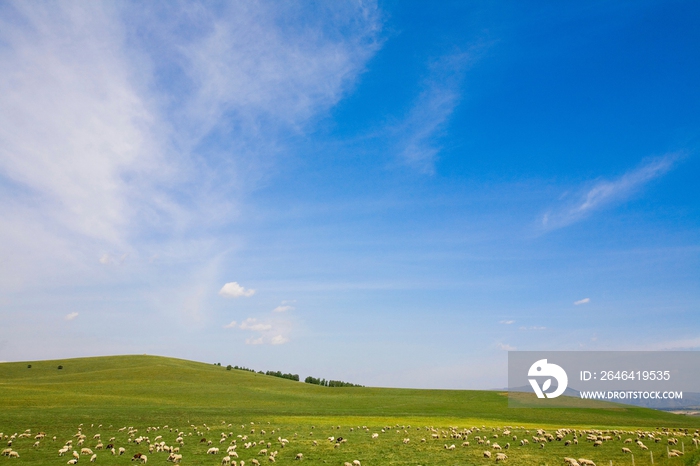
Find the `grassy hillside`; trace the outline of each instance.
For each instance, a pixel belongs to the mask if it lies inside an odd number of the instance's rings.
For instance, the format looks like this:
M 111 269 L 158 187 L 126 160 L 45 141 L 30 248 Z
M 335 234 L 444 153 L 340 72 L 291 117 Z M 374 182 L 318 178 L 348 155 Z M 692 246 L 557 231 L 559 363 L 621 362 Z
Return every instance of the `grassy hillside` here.
M 228 371 L 223 367 L 183 360 L 152 356 L 116 356 L 0 364 L 0 421 L 10 422 L 13 418 L 39 417 L 48 412 L 72 422 L 82 417 L 105 416 L 115 420 L 159 416 L 201 416 L 223 415 L 237 419 L 304 416 L 311 417 L 372 417 L 377 418 L 479 420 L 503 423 L 596 426 L 700 426 L 700 419 L 633 407 L 619 407 L 612 409 L 508 409 L 505 393 L 485 391 L 429 390 L 373 388 L 328 388 L 237 370 Z
M 0 447 L 13 450 L 18 459 L 0 455 L 0 461 L 32 465 L 65 464 L 75 454 L 83 465 L 93 457 L 97 464 L 116 465 L 141 464 L 130 461 L 135 454 L 148 454 L 148 464 L 167 464 L 168 454 L 183 454 L 181 464 L 219 466 L 228 448 L 236 466 L 266 464 L 344 465 L 358 459 L 362 466 L 383 465 L 407 466 L 511 464 L 537 466 L 562 463 L 564 457 L 589 458 L 599 465 L 630 465 L 631 455 L 622 451 L 623 446 L 633 447 L 637 466 L 660 466 L 695 466 L 700 459 L 700 451 L 692 439 L 700 419 L 632 407 L 605 409 L 508 409 L 505 393 L 478 391 L 386 389 L 382 388 L 329 388 L 207 364 L 154 356 L 119 356 L 0 364 Z M 597 447 L 588 439 L 590 428 L 599 428 L 606 437 L 603 444 Z M 539 437 L 538 427 L 553 433 L 563 427 L 561 442 Z M 648 451 L 630 440 L 641 435 Z M 495 454 L 507 453 L 506 461 L 496 463 Z M 72 449 L 59 457 L 59 449 L 68 444 Z M 209 448 L 221 448 L 220 455 L 208 454 Z M 680 449 L 677 457 L 668 455 L 671 447 Z M 167 452 L 155 448 L 160 441 Z M 494 456 L 486 459 L 485 450 Z M 294 459 L 301 453 L 302 461 Z

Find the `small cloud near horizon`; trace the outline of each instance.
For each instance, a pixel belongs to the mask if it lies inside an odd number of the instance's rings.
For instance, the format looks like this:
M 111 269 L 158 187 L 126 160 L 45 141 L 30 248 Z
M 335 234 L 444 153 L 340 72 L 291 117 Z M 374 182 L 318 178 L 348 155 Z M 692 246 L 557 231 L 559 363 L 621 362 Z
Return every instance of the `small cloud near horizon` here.
M 228 282 L 223 286 L 219 292 L 219 295 L 228 298 L 249 297 L 255 294 L 255 289 L 247 289 L 240 285 L 236 282 Z
M 508 325 L 515 323 L 515 320 L 501 320 L 499 323 L 501 324 Z
M 78 317 L 79 313 L 77 312 L 71 312 L 64 317 L 65 320 L 70 321 L 71 321 Z
M 235 328 L 237 324 L 237 322 L 235 321 L 233 321 L 223 327 L 226 328 Z
M 578 306 L 579 305 L 586 304 L 590 302 L 590 298 L 585 298 L 574 302 L 573 304 Z
M 272 312 L 283 312 L 290 311 L 296 309 L 292 306 L 288 305 L 281 305 L 272 310 L 274 311 Z
M 508 344 L 498 343 L 498 345 L 501 350 L 508 351 L 515 351 L 516 349 L 516 348 Z
M 278 345 L 283 344 L 289 341 L 289 339 L 284 337 L 281 335 L 277 335 L 271 339 L 271 344 L 274 345 Z

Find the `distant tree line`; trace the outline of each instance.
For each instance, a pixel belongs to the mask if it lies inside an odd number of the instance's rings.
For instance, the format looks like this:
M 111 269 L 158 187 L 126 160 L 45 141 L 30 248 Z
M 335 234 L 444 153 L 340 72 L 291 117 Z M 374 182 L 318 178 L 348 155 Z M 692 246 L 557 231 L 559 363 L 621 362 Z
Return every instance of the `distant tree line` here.
M 228 365 L 226 369 L 229 370 L 234 369 L 238 370 L 242 370 L 252 372 L 257 372 L 253 369 L 248 368 L 241 366 L 234 366 Z M 259 371 L 259 373 L 264 373 L 261 371 Z
M 300 381 L 299 374 L 283 373 L 280 371 L 256 371 L 253 369 L 241 366 L 234 366 L 228 365 L 225 369 L 230 370 L 234 369 L 247 371 L 255 373 L 287 379 L 295 381 Z M 342 381 L 321 379 L 309 376 L 303 382 L 328 387 L 363 387 L 363 385 L 354 384 Z M 214 365 L 221 365 L 219 362 Z
M 279 371 L 267 371 L 264 375 L 268 375 L 287 379 L 297 381 L 298 383 L 299 379 L 299 374 L 283 373 Z
M 346 382 L 341 381 L 320 379 L 309 376 L 305 379 L 305 383 L 314 384 L 329 387 L 363 387 L 362 385 L 354 384 Z

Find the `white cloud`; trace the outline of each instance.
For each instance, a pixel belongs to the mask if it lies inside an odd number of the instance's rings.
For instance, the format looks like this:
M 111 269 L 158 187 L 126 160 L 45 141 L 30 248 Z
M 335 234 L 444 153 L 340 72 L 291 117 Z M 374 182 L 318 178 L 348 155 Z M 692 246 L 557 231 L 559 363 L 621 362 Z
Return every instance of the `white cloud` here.
M 550 230 L 564 227 L 584 219 L 594 212 L 613 204 L 622 202 L 630 198 L 646 184 L 670 171 L 681 155 L 674 153 L 648 161 L 637 168 L 630 171 L 613 181 L 599 181 L 584 190 L 574 201 L 551 210 L 542 216 L 541 224 L 544 229 Z
M 248 318 L 239 324 L 234 321 L 224 328 L 237 328 L 244 331 L 255 332 L 257 336 L 252 336 L 246 339 L 246 344 L 264 344 L 279 345 L 289 342 L 288 334 L 291 329 L 291 323 L 283 320 L 275 320 L 264 322 L 260 322 L 255 318 Z
M 502 320 L 498 323 L 508 325 L 515 323 L 515 320 Z
M 573 304 L 578 306 L 579 305 L 586 304 L 590 302 L 590 298 L 585 298 L 574 302 Z
M 229 298 L 248 297 L 252 296 L 256 293 L 254 289 L 246 289 L 240 285 L 236 282 L 228 282 L 220 290 L 218 295 Z
M 239 326 L 239 328 L 245 330 L 249 330 L 261 332 L 269 330 L 272 328 L 271 324 L 258 323 L 256 318 L 249 318 L 242 322 Z
M 515 351 L 516 349 L 516 348 L 508 344 L 498 343 L 498 347 L 502 350 L 507 351 Z
M 394 128 L 400 140 L 398 149 L 401 160 L 406 164 L 422 172 L 429 174 L 434 173 L 434 166 L 441 148 L 437 144 L 437 140 L 461 98 L 460 88 L 462 81 L 463 72 L 469 58 L 468 54 L 460 53 L 443 57 L 431 65 L 429 77 L 424 84 L 424 90 L 418 97 L 412 108 L 401 124 Z
M 375 2 L 335 2 L 310 12 L 291 4 L 269 4 L 246 0 L 216 5 L 180 3 L 143 9 L 131 4 L 5 2 L 0 17 L 0 215 L 4 223 L 0 233 L 0 255 L 19 265 L 10 272 L 0 269 L 0 287 L 45 286 L 44 276 L 52 275 L 68 281 L 67 268 L 76 273 L 72 283 L 84 283 L 84 277 L 97 278 L 93 271 L 96 256 L 102 265 L 120 263 L 112 257 L 101 257 L 98 251 L 117 250 L 134 258 L 158 256 L 162 262 L 188 255 L 183 262 L 203 259 L 180 245 L 182 236 L 197 241 L 216 242 L 207 226 L 231 223 L 246 189 L 251 189 L 273 170 L 276 155 L 284 150 L 288 135 L 302 133 L 307 125 L 343 98 L 379 47 L 381 22 Z M 225 150 L 201 144 L 203 139 L 218 131 L 225 140 Z
M 65 320 L 69 321 L 73 320 L 78 317 L 79 313 L 77 312 L 71 312 L 64 317 Z
M 223 327 L 225 328 L 235 328 L 237 323 L 236 321 L 233 321 L 228 324 Z
M 251 337 L 247 339 L 246 339 L 245 343 L 251 345 L 258 345 L 263 344 L 263 337 L 261 336 L 257 338 Z
M 272 312 L 284 312 L 296 309 L 292 306 L 288 305 L 281 305 L 272 310 L 274 311 Z
M 543 326 L 528 326 L 530 327 L 525 326 L 521 326 L 520 328 L 519 326 L 519 330 L 535 330 L 537 331 L 542 330 L 546 330 L 547 328 Z
M 290 340 L 289 339 L 284 337 L 281 335 L 276 335 L 276 336 L 272 338 L 271 343 L 273 345 L 280 345 L 288 342 Z

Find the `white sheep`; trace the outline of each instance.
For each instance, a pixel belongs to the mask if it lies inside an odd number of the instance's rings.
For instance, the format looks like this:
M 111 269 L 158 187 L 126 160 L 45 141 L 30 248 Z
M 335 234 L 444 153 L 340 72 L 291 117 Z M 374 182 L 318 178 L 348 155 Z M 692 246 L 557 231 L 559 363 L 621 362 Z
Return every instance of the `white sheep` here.
M 93 454 L 90 459 L 90 462 L 95 462 L 97 457 L 97 455 L 95 454 Z
M 503 461 L 507 459 L 509 457 L 504 453 L 497 453 L 496 456 L 496 461 Z
M 212 447 L 208 449 L 206 453 L 209 454 L 219 454 L 219 448 L 213 447 Z
M 303 455 L 302 453 L 298 453 L 295 457 L 295 460 L 301 460 L 303 459 Z
M 231 461 L 231 457 L 230 456 L 226 456 L 222 458 L 221 465 L 230 465 Z
M 67 464 L 73 465 L 77 464 L 78 460 L 74 458 L 75 459 L 72 459 L 68 461 L 67 460 Z
M 484 457 L 487 458 L 491 458 L 491 452 L 489 451 L 484 451 L 483 454 Z

